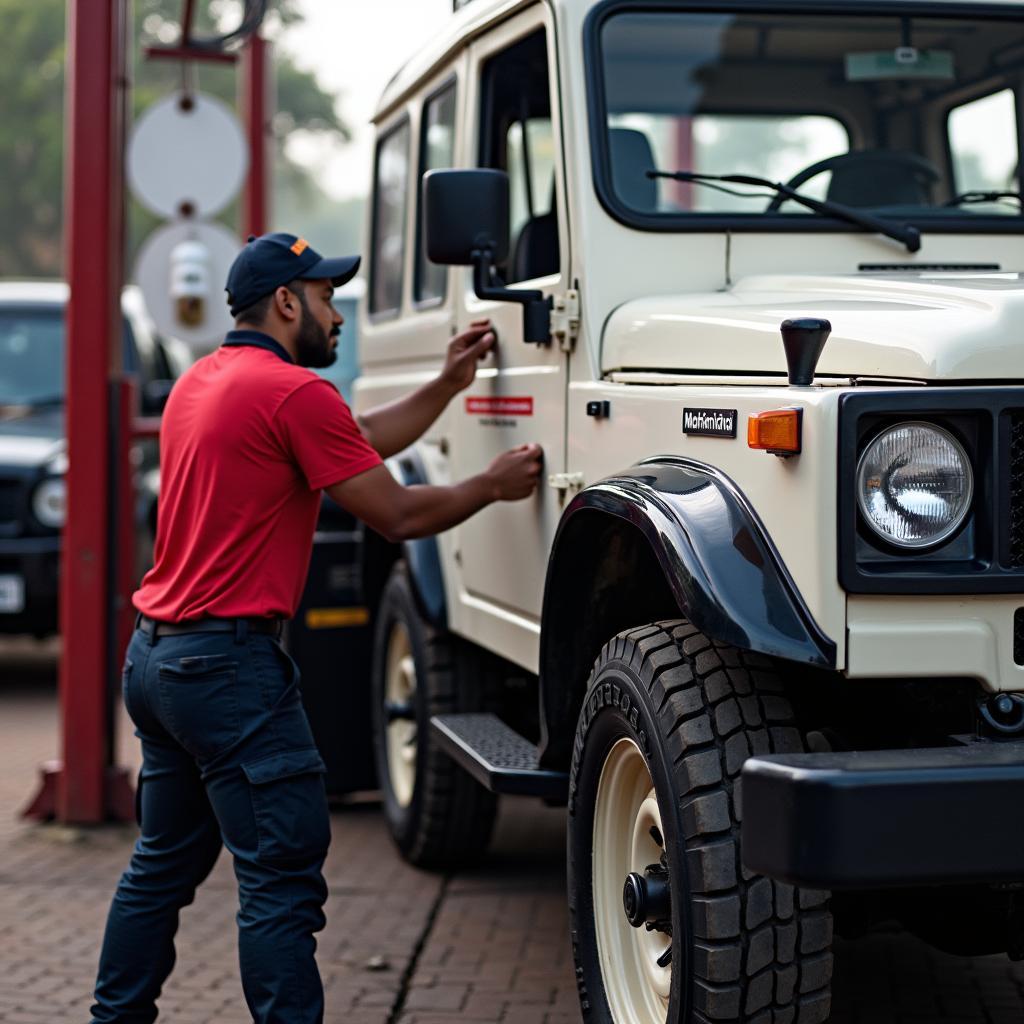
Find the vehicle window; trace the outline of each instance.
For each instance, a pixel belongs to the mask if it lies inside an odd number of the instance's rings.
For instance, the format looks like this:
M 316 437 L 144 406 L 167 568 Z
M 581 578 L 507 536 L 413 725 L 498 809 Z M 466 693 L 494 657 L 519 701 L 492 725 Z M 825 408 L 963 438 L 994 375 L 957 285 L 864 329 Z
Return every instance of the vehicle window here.
M 513 123 L 507 132 L 506 147 L 510 185 L 510 231 L 513 238 L 518 237 L 526 223 L 532 219 L 551 215 L 554 208 L 554 142 L 550 118 L 532 118 Z
M 785 183 L 812 197 L 926 223 L 929 219 L 968 226 L 995 209 L 957 198 L 967 190 L 1018 190 L 1018 111 L 1011 92 L 1024 73 L 1024 22 L 991 16 L 949 16 L 921 4 L 923 14 L 907 17 L 870 13 L 790 14 L 761 9 L 732 13 L 621 9 L 597 22 L 588 52 L 595 63 L 595 122 L 602 126 L 595 179 L 619 217 L 645 227 L 652 218 L 674 218 L 681 225 L 697 226 L 701 217 L 722 214 L 756 217 L 774 213 L 806 221 L 823 215 L 777 198 L 772 188 L 737 183 L 681 181 L 649 176 L 651 171 L 752 175 Z M 950 109 L 968 84 L 984 79 L 993 82 L 993 95 Z M 1020 202 L 1007 200 L 1001 212 L 1020 215 Z M 948 122 L 952 167 L 945 147 Z
M 61 403 L 64 397 L 64 323 L 61 311 L 54 312 L 5 309 L 0 311 L 0 405 Z
M 1020 191 L 1019 156 L 1017 138 L 1017 106 L 1013 90 L 1005 89 L 954 108 L 950 113 L 948 125 L 950 150 L 957 193 Z M 994 200 L 986 205 L 988 212 L 1019 213 L 1018 204 L 1004 200 Z
M 382 139 L 378 145 L 375 173 L 370 294 L 370 312 L 375 314 L 394 313 L 400 309 L 402 300 L 406 218 L 408 190 L 410 128 L 406 120 Z
M 482 70 L 481 146 L 480 166 L 506 170 L 510 180 L 510 252 L 507 264 L 499 269 L 504 280 L 513 283 L 559 272 L 559 240 L 555 194 L 555 148 L 552 130 L 549 75 L 545 31 L 539 30 L 487 61 Z
M 613 141 L 628 132 L 639 133 L 648 143 L 655 168 L 668 169 L 687 168 L 704 174 L 749 174 L 787 182 L 803 169 L 829 157 L 849 152 L 849 137 L 842 123 L 833 117 L 818 115 L 762 115 L 700 114 L 693 116 L 658 115 L 635 113 L 609 118 Z M 690 183 L 664 180 L 654 183 L 659 211 L 699 211 L 762 212 L 767 198 L 755 188 L 746 189 L 750 196 L 726 193 Z M 825 199 L 830 176 L 827 172 L 810 179 L 801 191 L 815 198 Z M 807 213 L 811 212 L 794 204 L 786 212 Z M 625 193 L 630 189 L 629 181 L 621 183 Z M 613 175 L 621 168 L 613 163 Z
M 452 167 L 454 162 L 456 95 L 455 83 L 453 82 L 440 93 L 427 101 L 424 111 L 421 143 L 420 178 L 429 170 Z M 446 295 L 447 267 L 430 262 L 426 253 L 426 242 L 421 219 L 419 227 L 419 240 L 414 295 L 416 302 L 435 304 L 442 302 Z

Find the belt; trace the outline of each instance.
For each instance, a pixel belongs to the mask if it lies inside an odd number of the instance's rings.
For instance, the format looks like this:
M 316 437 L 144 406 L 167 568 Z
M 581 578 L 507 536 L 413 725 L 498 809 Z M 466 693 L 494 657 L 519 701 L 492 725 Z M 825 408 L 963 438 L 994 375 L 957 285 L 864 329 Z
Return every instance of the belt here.
M 169 636 L 204 633 L 238 633 L 244 631 L 273 636 L 279 639 L 283 631 L 283 620 L 263 618 L 208 618 L 172 623 L 153 620 L 139 613 L 136 620 L 136 627 L 154 639 L 160 636 Z

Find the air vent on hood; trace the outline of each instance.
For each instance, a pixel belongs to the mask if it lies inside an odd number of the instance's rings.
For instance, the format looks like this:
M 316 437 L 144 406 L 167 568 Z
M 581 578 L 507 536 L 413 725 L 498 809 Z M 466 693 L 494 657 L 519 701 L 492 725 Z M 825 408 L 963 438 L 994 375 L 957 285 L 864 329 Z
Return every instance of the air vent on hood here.
M 921 263 L 908 263 L 886 264 L 863 263 L 857 268 L 861 272 L 882 272 L 886 273 L 895 272 L 917 273 L 928 272 L 997 272 L 1001 270 L 1000 264 L 970 263 L 931 264 Z

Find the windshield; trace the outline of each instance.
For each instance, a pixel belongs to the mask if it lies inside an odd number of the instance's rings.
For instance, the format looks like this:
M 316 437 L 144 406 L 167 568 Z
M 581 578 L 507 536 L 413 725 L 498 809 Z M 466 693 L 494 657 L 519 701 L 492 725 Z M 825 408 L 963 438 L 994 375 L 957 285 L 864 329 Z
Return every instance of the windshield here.
M 759 188 L 714 189 L 695 182 L 649 177 L 649 170 L 755 175 L 786 183 L 806 195 L 933 228 L 1012 227 L 1021 223 L 1018 95 L 1024 84 L 1024 21 L 861 15 L 812 16 L 749 10 L 739 15 L 660 10 L 614 13 L 599 26 L 596 52 L 602 75 L 603 108 L 597 114 L 604 133 L 608 172 L 596 176 L 613 209 L 627 220 L 677 219 L 681 224 L 714 215 L 819 219 L 823 215 Z
M 0 405 L 52 403 L 62 401 L 64 392 L 64 323 L 61 309 L 47 311 L 0 308 Z

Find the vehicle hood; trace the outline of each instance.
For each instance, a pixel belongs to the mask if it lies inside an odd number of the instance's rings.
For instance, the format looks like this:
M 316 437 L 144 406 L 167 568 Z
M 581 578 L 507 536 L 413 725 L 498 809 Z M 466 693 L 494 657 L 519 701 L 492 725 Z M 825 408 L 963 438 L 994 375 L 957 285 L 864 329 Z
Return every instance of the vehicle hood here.
M 818 375 L 899 378 L 918 380 L 1024 379 L 1024 275 L 1017 273 L 933 273 L 914 274 L 800 275 L 760 275 L 747 277 L 725 292 L 660 296 L 632 300 L 617 309 L 607 321 L 602 343 L 602 366 L 605 372 L 636 369 L 728 373 L 787 373 L 779 326 L 784 319 L 805 316 L 829 319 L 833 329 L 817 367 Z
M 0 466 L 43 466 L 66 452 L 64 415 L 62 410 L 33 410 L 20 407 L 0 406 Z

